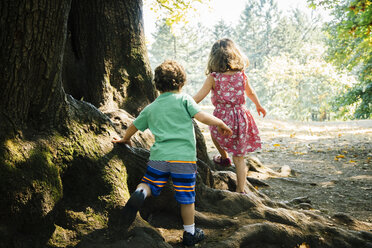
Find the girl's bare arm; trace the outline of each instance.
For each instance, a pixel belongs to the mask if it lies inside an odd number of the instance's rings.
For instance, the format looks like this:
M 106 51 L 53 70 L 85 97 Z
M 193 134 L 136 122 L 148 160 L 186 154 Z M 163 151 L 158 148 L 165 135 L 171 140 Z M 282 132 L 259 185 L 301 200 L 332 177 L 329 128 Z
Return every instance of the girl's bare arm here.
M 266 115 L 266 111 L 261 105 L 255 92 L 250 85 L 248 79 L 246 79 L 245 91 L 248 98 L 256 105 L 256 109 L 259 115 L 261 115 L 262 114 L 264 118 Z
M 214 86 L 214 80 L 212 76 L 210 74 L 206 79 L 201 89 L 195 94 L 193 98 L 194 98 L 195 102 L 198 103 L 202 101 L 209 93 L 210 91 Z

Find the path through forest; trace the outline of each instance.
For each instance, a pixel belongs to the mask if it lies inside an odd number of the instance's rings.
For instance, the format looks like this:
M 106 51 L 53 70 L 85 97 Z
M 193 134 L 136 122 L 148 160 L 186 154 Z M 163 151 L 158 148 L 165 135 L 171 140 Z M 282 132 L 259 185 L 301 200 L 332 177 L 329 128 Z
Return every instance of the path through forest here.
M 339 213 L 345 213 L 359 220 L 366 221 L 372 223 L 372 120 L 339 122 L 300 122 L 272 120 L 267 118 L 255 118 L 260 131 L 263 144 L 262 150 L 251 154 L 256 157 L 266 166 L 276 171 L 282 170 L 288 172 L 289 176 L 272 178 L 264 174 L 252 172 L 249 176 L 259 178 L 270 186 L 258 186 L 259 190 L 274 200 L 287 202 L 297 197 L 308 197 L 307 201 L 303 202 L 296 207 L 308 209 L 330 216 Z M 206 139 L 208 151 L 211 157 L 217 152 L 210 138 L 207 126 L 199 124 Z

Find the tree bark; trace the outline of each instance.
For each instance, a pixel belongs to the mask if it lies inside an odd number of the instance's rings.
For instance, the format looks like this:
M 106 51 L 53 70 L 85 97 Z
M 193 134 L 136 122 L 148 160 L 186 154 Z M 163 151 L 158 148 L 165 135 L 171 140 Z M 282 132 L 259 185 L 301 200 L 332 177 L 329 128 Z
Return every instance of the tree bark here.
M 1 17 L 0 21 L 1 31 L 1 63 L 0 106 L 2 123 L 7 120 L 6 125 L 1 125 L 7 128 L 11 125 L 15 129 L 33 126 L 40 128 L 60 125 L 65 119 L 67 111 L 64 91 L 62 87 L 61 72 L 64 46 L 67 27 L 67 19 L 70 7 L 70 0 L 34 1 L 1 1 L 0 6 Z
M 136 115 L 147 105 L 155 99 L 155 90 L 151 80 L 152 75 L 148 60 L 144 36 L 144 30 L 142 16 L 142 1 L 134 0 L 123 0 L 119 1 L 113 0 L 96 0 L 92 1 L 84 0 L 73 0 L 68 23 L 68 33 L 63 72 L 64 85 L 66 92 L 78 99 L 82 99 L 105 111 L 113 109 L 121 108 L 132 114 Z

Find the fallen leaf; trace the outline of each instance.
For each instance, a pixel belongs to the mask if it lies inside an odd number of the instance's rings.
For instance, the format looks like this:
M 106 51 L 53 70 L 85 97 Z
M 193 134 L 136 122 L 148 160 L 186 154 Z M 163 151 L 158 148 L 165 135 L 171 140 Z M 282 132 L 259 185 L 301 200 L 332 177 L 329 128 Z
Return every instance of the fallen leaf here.
M 294 152 L 294 154 L 300 155 L 304 155 L 306 153 L 300 152 Z
M 356 161 L 352 160 L 350 160 L 349 163 L 356 163 Z
M 274 147 L 280 147 L 280 144 L 273 144 Z
M 342 155 L 337 155 L 336 158 L 345 158 L 345 156 L 341 154 Z
M 310 246 L 305 242 L 301 244 L 298 248 L 310 248 Z

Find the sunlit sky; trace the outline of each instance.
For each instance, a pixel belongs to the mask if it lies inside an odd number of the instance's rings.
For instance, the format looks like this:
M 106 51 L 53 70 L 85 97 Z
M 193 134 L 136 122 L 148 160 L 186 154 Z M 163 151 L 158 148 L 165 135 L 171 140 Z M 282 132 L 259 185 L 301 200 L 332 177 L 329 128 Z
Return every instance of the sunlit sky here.
M 245 6 L 246 0 L 210 0 L 210 5 L 209 10 L 206 6 L 200 11 L 201 15 L 198 17 L 194 18 L 193 22 L 200 22 L 206 26 L 211 26 L 221 19 L 228 23 L 236 24 L 239 19 L 241 13 Z M 284 14 L 288 13 L 291 9 L 298 8 L 309 14 L 311 13 L 311 9 L 307 8 L 307 4 L 306 0 L 276 0 L 278 7 Z M 156 18 L 154 13 L 149 9 L 148 5 L 144 4 L 144 12 L 145 30 L 146 38 L 151 42 L 152 37 L 151 35 L 155 30 L 155 24 Z M 322 16 L 326 15 L 324 12 Z M 317 10 L 318 13 L 321 10 Z

